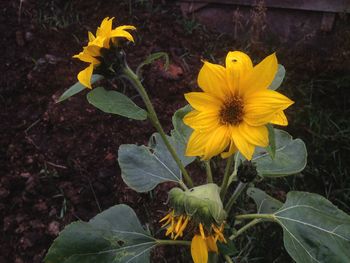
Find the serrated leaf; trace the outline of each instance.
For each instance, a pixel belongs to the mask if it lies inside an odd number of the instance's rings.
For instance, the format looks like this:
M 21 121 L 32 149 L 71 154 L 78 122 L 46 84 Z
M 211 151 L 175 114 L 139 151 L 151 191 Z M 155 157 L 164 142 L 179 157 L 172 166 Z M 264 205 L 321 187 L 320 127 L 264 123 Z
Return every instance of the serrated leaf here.
M 259 175 L 263 177 L 274 177 L 285 176 L 293 174 L 300 172 L 305 168 L 307 161 L 307 154 L 306 147 L 304 143 L 301 139 L 293 139 L 291 135 L 284 131 L 275 128 L 275 138 L 276 146 L 275 157 L 272 159 L 268 151 L 264 148 L 256 147 L 254 155 L 252 161 L 256 164 Z
M 146 232 L 142 227 L 134 211 L 128 205 L 116 205 L 99 214 L 87 223 L 81 221 L 72 223 L 65 228 L 56 239 L 50 248 L 44 260 L 45 263 L 96 263 L 94 262 L 105 263 L 115 262 L 124 263 L 149 263 L 150 251 L 156 244 L 155 239 Z
M 283 65 L 279 64 L 278 63 L 278 68 L 277 72 L 273 81 L 269 87 L 270 90 L 277 90 L 280 86 L 283 81 L 283 80 L 285 76 L 286 71 Z
M 136 73 L 139 77 L 140 76 L 140 72 L 142 68 L 143 67 L 154 62 L 154 61 L 159 59 L 163 57 L 165 59 L 165 63 L 164 68 L 167 70 L 169 66 L 169 57 L 167 53 L 165 52 L 159 52 L 149 55 L 137 68 Z
M 73 85 L 61 95 L 57 102 L 61 102 L 78 93 L 87 88 L 80 83 L 81 82 L 77 82 Z M 94 74 L 91 78 L 91 84 L 92 84 L 104 78 L 102 75 Z
M 277 210 L 283 206 L 283 203 L 274 198 L 267 194 L 259 188 L 251 187 L 247 189 L 247 195 L 253 199 L 256 204 L 257 208 L 257 213 L 268 213 L 268 214 L 276 212 Z
M 175 161 L 158 133 L 152 135 L 148 148 L 145 146 L 139 146 L 131 144 L 125 144 L 120 146 L 118 152 L 118 160 L 122 173 L 122 177 L 125 183 L 131 188 L 139 192 L 146 192 L 151 190 L 159 184 L 166 181 L 180 182 L 182 179 L 182 174 Z M 170 143 L 175 149 L 184 166 L 188 165 L 194 159 L 184 156 L 184 145 L 176 143 L 173 137 L 166 136 Z
M 87 98 L 88 102 L 97 108 L 107 113 L 115 114 L 126 117 L 131 119 L 140 120 L 145 120 L 147 117 L 147 112 L 143 109 L 138 106 L 129 98 L 123 94 L 119 92 L 111 90 L 106 90 L 102 87 L 99 87 L 92 90 L 87 94 Z
M 304 192 L 288 192 L 286 203 L 274 214 L 275 221 L 279 223 L 283 228 L 284 242 L 286 249 L 292 258 L 298 263 L 313 263 L 324 262 L 341 263 L 348 262 L 350 258 L 350 216 L 340 210 L 329 201 L 320 195 Z

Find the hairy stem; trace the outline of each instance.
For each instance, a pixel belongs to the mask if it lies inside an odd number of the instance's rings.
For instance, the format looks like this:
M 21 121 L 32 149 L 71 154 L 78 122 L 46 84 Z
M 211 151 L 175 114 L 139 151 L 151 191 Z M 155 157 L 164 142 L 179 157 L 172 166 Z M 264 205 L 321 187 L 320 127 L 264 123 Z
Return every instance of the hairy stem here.
M 260 222 L 261 222 L 264 220 L 260 218 L 257 218 L 253 220 L 252 221 L 245 225 L 241 228 L 234 234 L 229 237 L 230 240 L 232 240 L 236 238 L 240 235 L 247 230 Z
M 222 200 L 224 200 L 227 190 L 229 177 L 230 171 L 233 163 L 234 157 L 234 155 L 231 155 L 228 159 L 226 165 L 223 180 L 222 182 L 220 195 Z
M 126 65 L 125 66 L 122 71 L 128 78 L 139 93 L 143 100 L 146 106 L 148 112 L 148 116 L 151 122 L 156 129 L 159 133 L 169 151 L 180 169 L 186 182 L 189 187 L 193 187 L 193 183 L 191 178 L 185 168 L 175 150 L 168 140 L 164 131 L 160 123 L 156 113 L 147 93 L 140 80 L 136 74 Z M 185 185 L 180 183 L 181 187 L 185 186 L 187 188 Z
M 227 263 L 234 263 L 230 256 L 226 255 L 224 256 Z
M 189 246 L 191 245 L 191 241 L 181 240 L 158 240 L 157 238 L 156 243 L 159 245 L 184 245 Z
M 205 164 L 207 176 L 207 182 L 209 183 L 213 183 L 213 177 L 211 168 L 210 164 L 210 160 L 206 160 L 208 161 L 205 161 Z
M 233 205 L 239 196 L 248 184 L 247 183 L 239 182 L 238 186 L 237 187 L 232 195 L 229 200 L 225 207 L 225 211 L 226 210 L 228 214 L 229 213 Z
M 276 221 L 275 215 L 273 214 L 245 214 L 241 215 L 237 215 L 235 218 L 239 220 L 246 219 L 264 219 L 272 221 Z

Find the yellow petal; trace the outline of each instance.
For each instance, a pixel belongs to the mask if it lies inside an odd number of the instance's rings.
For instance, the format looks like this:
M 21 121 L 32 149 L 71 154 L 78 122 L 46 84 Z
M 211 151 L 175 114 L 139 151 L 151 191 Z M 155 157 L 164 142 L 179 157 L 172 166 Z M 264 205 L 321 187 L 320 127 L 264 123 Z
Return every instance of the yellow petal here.
M 206 241 L 199 235 L 195 235 L 192 240 L 191 245 L 191 253 L 194 263 L 207 263 L 208 261 L 208 249 L 206 243 Z
M 205 61 L 203 66 L 200 71 L 197 79 L 198 85 L 202 90 L 216 97 L 220 98 L 224 100 L 227 96 L 231 95 L 227 85 L 226 78 L 226 72 L 225 68 L 220 65 L 210 63 Z
M 91 42 L 95 40 L 95 37 L 89 30 L 88 35 L 89 42 Z
M 269 140 L 268 134 L 268 130 L 266 126 L 251 126 L 248 124 L 244 122 L 242 122 L 238 127 L 240 133 L 250 144 L 258 146 L 264 147 L 268 146 Z
M 113 30 L 112 30 L 110 34 L 111 39 L 113 37 L 125 38 L 130 41 L 133 42 L 134 42 L 134 39 L 132 35 L 128 32 L 124 30 L 119 30 L 121 29 L 117 28 Z
M 92 56 L 87 52 L 84 49 L 84 51 L 79 53 L 79 54 L 73 56 L 73 58 L 77 58 L 82 61 L 96 65 L 100 64 L 100 61 Z
M 241 95 L 249 94 L 256 91 L 263 90 L 267 89 L 272 82 L 277 72 L 278 66 L 277 58 L 276 58 L 275 52 L 267 57 L 252 69 L 249 75 L 242 83 L 241 91 Z
M 136 30 L 136 27 L 131 25 L 122 25 L 124 26 L 120 26 L 115 29 L 126 30 Z
M 97 37 L 100 36 L 108 37 L 112 29 L 112 24 L 114 17 L 111 18 L 107 17 L 101 22 L 101 23 L 100 27 L 97 29 L 96 34 Z
M 80 83 L 86 87 L 92 89 L 91 84 L 91 78 L 93 71 L 93 64 L 90 64 L 87 68 L 79 72 L 78 76 L 77 77 Z
M 223 125 L 210 132 L 211 134 L 208 140 L 205 145 L 204 152 L 204 154 L 202 158 L 204 160 L 208 160 L 214 156 L 215 156 L 221 153 L 225 150 L 228 145 L 230 141 L 230 128 L 224 125 Z
M 187 144 L 186 151 L 186 156 L 201 156 L 204 154 L 204 150 L 205 144 L 207 141 L 210 135 L 210 133 L 203 133 L 199 131 L 193 131 L 193 133 L 191 135 Z
M 254 145 L 250 144 L 239 131 L 238 128 L 239 127 L 232 127 L 232 136 L 231 138 L 234 142 L 236 146 L 239 151 L 247 160 L 251 160 L 252 157 L 255 149 Z
M 277 113 L 287 108 L 294 103 L 294 102 L 285 96 L 275 91 L 269 90 L 263 90 L 250 95 L 246 100 L 244 108 L 245 113 L 244 115 L 244 119 L 249 125 L 254 126 L 259 126 L 264 125 L 272 121 L 275 117 Z
M 226 152 L 222 152 L 221 154 L 221 158 L 225 158 L 224 159 L 229 157 L 234 154 L 237 150 L 237 149 L 233 141 L 231 140 L 229 148 L 230 149 Z
M 205 239 L 205 234 L 202 223 L 199 223 L 199 227 L 200 233 L 202 238 Z
M 185 98 L 190 104 L 193 108 L 199 111 L 219 111 L 220 107 L 222 103 L 219 99 L 213 96 L 208 93 L 202 92 L 191 92 L 185 94 Z
M 212 111 L 205 111 L 201 112 L 194 110 L 185 115 L 183 119 L 183 122 L 187 125 L 196 130 L 198 130 L 197 129 L 202 131 L 217 127 L 219 124 L 219 119 L 218 112 Z
M 285 115 L 283 111 L 280 111 L 275 114 L 270 122 L 270 123 L 283 126 L 287 126 L 288 125 L 288 121 L 286 116 Z
M 213 236 L 209 236 L 206 238 L 206 242 L 208 250 L 208 251 L 218 253 L 218 248 L 214 237 Z
M 186 218 L 184 222 L 179 230 L 176 235 L 174 239 L 177 239 L 178 236 L 182 236 L 183 235 L 183 231 L 184 231 L 189 221 L 190 217 L 188 216 L 186 216 Z
M 233 95 L 239 95 L 241 86 L 248 74 L 252 71 L 253 67 L 252 61 L 251 60 L 248 55 L 242 52 L 238 51 L 232 51 L 234 52 L 229 52 L 226 57 L 226 69 L 227 81 L 230 89 Z

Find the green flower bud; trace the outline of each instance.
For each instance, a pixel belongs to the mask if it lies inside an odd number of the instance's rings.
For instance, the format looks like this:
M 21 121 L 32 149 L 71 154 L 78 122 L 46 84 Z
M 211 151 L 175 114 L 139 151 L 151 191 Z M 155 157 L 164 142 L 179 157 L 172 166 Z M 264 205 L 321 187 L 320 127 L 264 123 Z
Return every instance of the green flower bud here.
M 176 214 L 180 214 L 185 213 L 193 218 L 193 219 L 203 223 L 208 226 L 214 223 L 220 225 L 225 220 L 227 215 L 220 198 L 220 188 L 215 184 L 210 183 L 205 185 L 198 186 L 186 191 L 184 191 L 179 188 L 173 188 L 169 193 L 169 201 L 170 205 L 174 208 Z

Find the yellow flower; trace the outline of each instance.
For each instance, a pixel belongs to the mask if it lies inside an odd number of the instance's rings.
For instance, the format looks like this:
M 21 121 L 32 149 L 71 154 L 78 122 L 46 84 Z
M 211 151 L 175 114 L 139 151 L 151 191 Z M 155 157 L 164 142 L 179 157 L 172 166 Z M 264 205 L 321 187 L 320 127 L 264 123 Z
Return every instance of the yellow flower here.
M 242 52 L 235 51 L 227 53 L 226 60 L 226 67 L 205 61 L 203 66 L 198 75 L 198 85 L 204 92 L 191 92 L 184 95 L 186 99 L 194 109 L 184 117 L 184 122 L 194 130 L 189 139 L 185 155 L 192 156 L 201 156 L 202 160 L 207 160 L 221 153 L 222 158 L 227 158 L 238 150 L 246 159 L 251 160 L 255 146 L 265 147 L 269 144 L 266 124 L 270 123 L 286 126 L 288 123 L 283 111 L 295 102 L 275 91 L 267 89 L 276 75 L 278 64 L 275 54 L 270 55 L 254 67 L 249 56 Z
M 77 76 L 80 83 L 85 86 L 91 89 L 91 78 L 93 71 L 93 69 L 101 63 L 100 59 L 101 55 L 101 48 L 109 49 L 111 47 L 111 43 L 117 45 L 118 38 L 124 38 L 130 41 L 134 42 L 132 35 L 125 30 L 133 30 L 137 29 L 133 26 L 129 25 L 120 26 L 112 30 L 112 23 L 114 18 L 110 18 L 106 17 L 101 23 L 101 25 L 97 28 L 95 37 L 90 31 L 88 34 L 89 41 L 87 46 L 83 47 L 83 51 L 78 54 L 73 56 L 84 62 L 90 63 L 88 67 L 81 71 Z
M 208 252 L 213 252 L 218 253 L 217 241 L 221 242 L 226 243 L 226 240 L 223 235 L 224 223 L 222 223 L 219 227 L 214 224 L 208 227 L 204 225 L 200 222 L 191 221 L 191 217 L 185 214 L 177 215 L 174 210 L 173 210 L 160 220 L 160 222 L 164 222 L 162 227 L 166 227 L 167 230 L 165 235 L 170 237 L 175 240 L 179 237 L 182 237 L 187 226 L 190 230 L 191 229 L 195 228 L 195 233 L 192 239 L 191 244 L 191 253 L 194 263 L 208 263 Z

